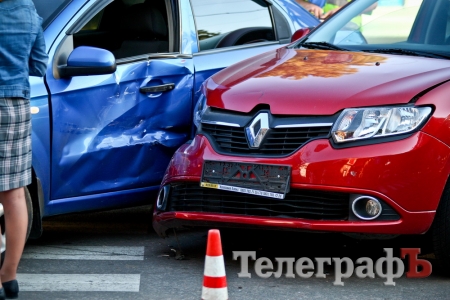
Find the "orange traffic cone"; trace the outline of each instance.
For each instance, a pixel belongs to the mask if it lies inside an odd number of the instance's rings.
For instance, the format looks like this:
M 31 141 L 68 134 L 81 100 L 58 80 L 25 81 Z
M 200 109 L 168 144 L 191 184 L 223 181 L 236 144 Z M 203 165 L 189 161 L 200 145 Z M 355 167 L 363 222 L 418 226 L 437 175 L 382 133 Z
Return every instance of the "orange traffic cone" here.
M 201 298 L 204 300 L 228 300 L 228 295 L 224 262 L 220 234 L 218 229 L 213 229 L 208 232 L 207 248 L 205 262 L 203 285 Z

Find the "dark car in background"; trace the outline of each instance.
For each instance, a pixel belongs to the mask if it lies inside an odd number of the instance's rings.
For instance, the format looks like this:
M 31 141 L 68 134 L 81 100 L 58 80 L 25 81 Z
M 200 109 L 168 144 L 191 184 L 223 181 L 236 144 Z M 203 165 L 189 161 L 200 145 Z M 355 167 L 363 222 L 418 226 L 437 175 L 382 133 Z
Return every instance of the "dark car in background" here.
M 435 256 L 446 271 L 450 268 L 450 30 L 450 2 L 445 0 L 385 1 L 360 0 L 351 2 L 314 30 L 294 44 L 264 53 L 229 67 L 205 81 L 195 115 L 198 134 L 174 154 L 161 186 L 153 218 L 154 229 L 162 236 L 169 229 L 190 226 L 213 226 L 254 227 L 267 229 L 339 232 L 359 238 L 393 237 L 404 234 L 430 234 Z

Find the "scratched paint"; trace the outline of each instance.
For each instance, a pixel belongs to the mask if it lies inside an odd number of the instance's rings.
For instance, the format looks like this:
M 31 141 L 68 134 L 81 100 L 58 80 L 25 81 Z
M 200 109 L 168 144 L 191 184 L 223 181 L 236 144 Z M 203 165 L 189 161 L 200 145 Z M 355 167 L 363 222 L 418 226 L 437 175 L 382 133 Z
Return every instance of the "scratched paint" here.
M 99 191 L 103 192 L 145 187 L 159 184 L 169 161 L 174 151 L 187 140 L 190 132 L 191 114 L 186 112 L 192 111 L 192 70 L 189 65 L 191 61 L 165 60 L 157 60 L 118 67 L 117 73 L 105 77 L 104 84 L 83 90 L 83 98 L 78 89 L 55 95 L 53 99 L 53 111 L 55 119 L 53 151 L 52 155 L 53 169 L 52 177 L 53 183 L 52 198 L 64 198 L 91 194 Z M 174 83 L 176 88 L 168 93 L 142 93 L 139 87 L 160 85 L 165 83 Z

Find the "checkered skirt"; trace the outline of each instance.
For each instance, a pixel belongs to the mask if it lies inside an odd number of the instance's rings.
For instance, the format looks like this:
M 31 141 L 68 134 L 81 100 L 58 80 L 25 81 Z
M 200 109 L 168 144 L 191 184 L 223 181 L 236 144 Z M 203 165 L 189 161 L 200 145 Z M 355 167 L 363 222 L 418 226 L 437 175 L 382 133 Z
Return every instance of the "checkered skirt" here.
M 30 102 L 28 99 L 16 98 L 0 98 L 0 191 L 5 191 L 25 186 L 31 183 L 31 162 L 32 158 L 31 147 L 31 125 Z

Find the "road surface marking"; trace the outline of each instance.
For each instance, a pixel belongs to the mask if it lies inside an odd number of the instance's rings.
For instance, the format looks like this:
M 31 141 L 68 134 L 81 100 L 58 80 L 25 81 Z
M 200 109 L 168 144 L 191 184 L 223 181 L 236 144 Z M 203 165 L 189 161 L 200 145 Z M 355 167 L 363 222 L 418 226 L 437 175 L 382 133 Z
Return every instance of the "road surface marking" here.
M 139 292 L 140 282 L 140 274 L 30 274 L 18 273 L 17 278 L 21 291 L 85 291 L 92 292 L 96 291 L 113 292 Z
M 26 246 L 21 259 L 54 259 L 77 260 L 144 260 L 144 246 L 138 246 L 124 247 L 120 246 Z

